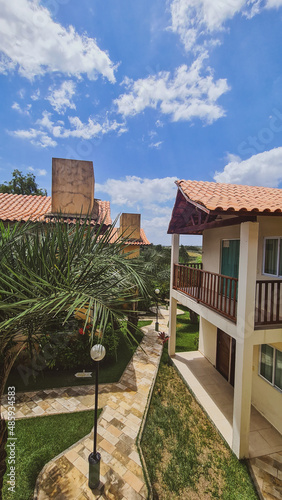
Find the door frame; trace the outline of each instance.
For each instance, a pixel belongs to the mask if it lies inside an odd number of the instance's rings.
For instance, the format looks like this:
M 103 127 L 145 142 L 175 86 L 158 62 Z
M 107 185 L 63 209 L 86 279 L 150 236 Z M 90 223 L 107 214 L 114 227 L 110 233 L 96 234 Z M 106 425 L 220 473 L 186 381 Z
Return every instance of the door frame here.
M 221 329 L 217 328 L 217 338 L 216 361 L 216 368 L 223 377 L 234 387 L 235 373 L 235 366 L 236 344 L 236 340 Z M 219 354 L 220 356 L 219 350 L 220 344 L 219 339 L 219 335 L 220 335 L 223 334 L 228 337 L 229 344 L 228 347 L 228 371 L 227 378 L 219 369 Z

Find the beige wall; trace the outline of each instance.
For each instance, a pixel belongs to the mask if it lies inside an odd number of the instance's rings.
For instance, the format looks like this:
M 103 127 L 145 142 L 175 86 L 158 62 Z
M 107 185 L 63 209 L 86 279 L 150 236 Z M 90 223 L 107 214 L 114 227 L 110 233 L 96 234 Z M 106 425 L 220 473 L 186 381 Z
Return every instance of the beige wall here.
M 254 346 L 253 369 L 252 392 L 252 403 L 258 411 L 262 413 L 269 422 L 282 434 L 282 392 L 276 389 L 259 375 L 259 353 L 260 351 L 259 346 Z M 275 344 L 271 344 L 272 346 L 282 350 L 282 342 Z
M 199 350 L 212 364 L 214 367 L 216 364 L 216 357 L 217 335 L 217 327 L 200 316 L 199 340 Z
M 258 256 L 257 279 L 272 279 L 269 275 L 266 276 L 262 274 L 263 268 L 263 260 L 264 242 L 264 238 L 273 236 L 276 237 L 282 237 L 282 216 L 278 217 L 258 217 L 259 227 L 259 233 Z M 275 277 L 273 279 L 278 279 Z
M 240 239 L 240 225 L 231 226 L 231 227 L 212 229 L 204 231 L 203 236 L 203 268 L 208 271 L 218 273 L 220 273 L 221 251 L 221 241 L 224 239 Z M 268 276 L 262 275 L 263 265 L 263 258 L 264 238 L 274 236 L 282 237 L 282 217 L 258 217 L 259 227 L 258 253 L 257 272 L 257 279 L 272 279 Z
M 207 271 L 216 273 L 220 273 L 221 246 L 221 241 L 224 239 L 240 239 L 240 224 L 239 225 L 221 228 L 217 228 L 204 231 L 203 236 L 203 255 L 202 259 L 203 263 L 203 269 Z

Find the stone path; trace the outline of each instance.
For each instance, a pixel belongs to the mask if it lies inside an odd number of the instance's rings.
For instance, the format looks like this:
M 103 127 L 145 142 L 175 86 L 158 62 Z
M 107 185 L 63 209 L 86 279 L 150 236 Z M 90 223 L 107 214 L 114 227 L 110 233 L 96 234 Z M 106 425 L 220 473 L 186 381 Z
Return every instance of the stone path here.
M 266 500 L 282 500 L 282 452 L 278 452 L 272 454 L 250 459 L 249 463 L 251 470 L 252 475 L 257 489 L 260 493 L 260 498 Z
M 115 384 L 104 384 L 99 386 L 99 406 L 104 408 L 98 422 L 98 450 L 101 454 L 100 488 L 96 491 L 90 490 L 88 486 L 88 456 L 93 450 L 93 432 L 84 438 L 47 464 L 40 473 L 36 485 L 34 499 L 39 500 L 55 499 L 60 500 L 76 500 L 100 498 L 119 500 L 140 500 L 148 497 L 148 491 L 138 450 L 137 438 L 146 414 L 151 390 L 156 376 L 162 349 L 162 345 L 157 339 L 153 321 L 151 326 L 143 328 L 145 334 L 142 342 L 136 351 L 119 382 Z M 76 387 L 46 390 L 18 395 L 16 409 L 16 417 L 20 418 L 93 409 L 94 405 L 94 386 L 80 386 Z M 159 321 L 161 331 L 168 331 L 168 310 L 161 309 Z M 3 399 L 3 416 L 6 412 L 5 399 Z

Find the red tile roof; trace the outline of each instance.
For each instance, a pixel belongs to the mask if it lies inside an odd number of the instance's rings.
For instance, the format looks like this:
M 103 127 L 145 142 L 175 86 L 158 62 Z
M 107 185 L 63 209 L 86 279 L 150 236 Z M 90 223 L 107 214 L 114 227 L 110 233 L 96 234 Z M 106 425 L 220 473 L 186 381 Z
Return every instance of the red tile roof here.
M 4 193 L 0 193 L 0 220 L 7 221 L 42 221 L 46 220 L 46 216 L 51 213 L 51 196 L 21 195 L 10 194 Z M 104 223 L 107 225 L 112 224 L 110 212 L 110 202 L 108 201 L 94 200 L 94 205 L 92 213 L 93 221 L 101 222 L 105 219 Z
M 180 180 L 175 183 L 180 189 L 186 199 L 191 202 L 202 206 L 206 208 L 210 211 L 214 211 L 255 212 L 282 213 L 282 189 L 259 187 L 250 186 L 199 181 Z
M 51 208 L 51 196 L 21 195 L 10 194 L 4 193 L 0 193 L 0 220 L 10 222 L 15 221 L 24 222 L 29 220 L 32 221 L 43 221 L 52 219 Z M 109 201 L 103 201 L 94 199 L 94 206 L 92 211 L 93 223 L 97 222 L 101 224 L 102 220 L 106 226 L 112 224 Z M 147 238 L 143 229 L 141 227 L 140 232 L 140 240 L 136 240 L 129 243 L 132 245 L 149 245 L 150 243 Z M 117 237 L 117 233 L 118 229 L 116 229 L 113 236 L 113 241 L 115 241 Z M 75 221 L 72 217 L 71 220 Z
M 138 240 L 130 240 L 127 242 L 129 246 L 130 245 L 137 246 L 146 245 L 150 245 L 150 243 L 146 236 L 146 235 L 143 229 L 141 227 L 140 230 L 140 239 Z M 113 234 L 110 241 L 112 242 L 116 241 L 119 235 L 119 228 L 116 228 L 113 232 Z

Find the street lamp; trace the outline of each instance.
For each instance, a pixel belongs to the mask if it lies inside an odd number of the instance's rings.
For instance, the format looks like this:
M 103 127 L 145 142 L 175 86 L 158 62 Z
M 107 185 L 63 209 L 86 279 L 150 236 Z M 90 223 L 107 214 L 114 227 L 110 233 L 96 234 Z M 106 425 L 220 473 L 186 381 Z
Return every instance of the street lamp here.
M 160 290 L 159 289 L 155 289 L 156 299 L 156 314 L 155 331 L 157 331 L 158 333 L 159 329 L 158 314 L 158 296 L 160 292 Z
M 96 344 L 91 348 L 90 353 L 91 358 L 95 361 L 95 396 L 94 419 L 94 447 L 93 452 L 89 455 L 88 459 L 89 463 L 89 479 L 88 483 L 90 488 L 94 489 L 98 487 L 100 480 L 100 464 L 101 456 L 99 452 L 97 452 L 97 430 L 98 398 L 98 383 L 99 367 L 99 363 L 105 356 L 106 352 L 105 347 L 100 344 Z

